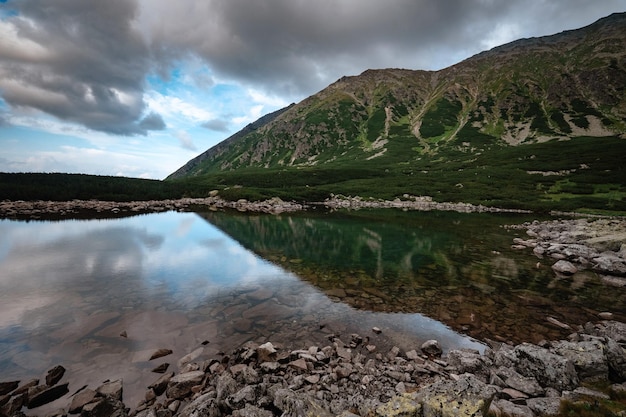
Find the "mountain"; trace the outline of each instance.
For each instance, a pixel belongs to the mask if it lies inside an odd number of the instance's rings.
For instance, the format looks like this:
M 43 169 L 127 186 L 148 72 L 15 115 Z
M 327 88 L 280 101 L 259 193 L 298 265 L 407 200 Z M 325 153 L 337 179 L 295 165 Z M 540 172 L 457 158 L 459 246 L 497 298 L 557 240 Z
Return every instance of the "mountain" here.
M 625 135 L 626 126 L 626 13 L 611 15 L 583 28 L 540 38 L 522 39 L 479 54 L 441 71 L 427 71 L 396 69 L 369 70 L 357 76 L 345 77 L 299 103 L 265 116 L 187 163 L 168 178 L 172 179 L 251 167 L 317 166 L 345 161 L 366 161 L 377 159 L 379 164 L 418 161 L 423 158 L 434 158 L 443 151 L 477 154 L 493 147 L 514 146 L 582 136 L 595 137 Z
M 582 210 L 626 212 L 626 89 L 626 12 L 608 16 L 584 28 L 539 38 L 523 39 L 486 51 L 440 71 L 396 69 L 368 70 L 357 76 L 344 77 L 303 101 L 268 115 L 196 157 L 166 179 L 187 195 L 202 196 L 216 189 L 223 198 L 256 200 L 273 197 L 304 201 L 320 201 L 335 194 L 387 199 L 429 196 L 437 200 L 536 210 Z

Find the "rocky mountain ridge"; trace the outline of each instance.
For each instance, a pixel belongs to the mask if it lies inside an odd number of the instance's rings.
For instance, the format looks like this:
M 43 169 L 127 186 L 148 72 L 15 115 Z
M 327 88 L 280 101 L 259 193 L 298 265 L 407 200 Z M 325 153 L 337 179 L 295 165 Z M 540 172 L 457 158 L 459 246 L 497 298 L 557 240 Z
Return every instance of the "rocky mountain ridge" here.
M 167 178 L 172 179 L 251 167 L 299 167 L 360 162 L 381 165 L 413 162 L 438 157 L 449 158 L 451 154 L 479 154 L 487 149 L 579 137 L 625 136 L 626 127 L 626 12 L 605 17 L 584 28 L 538 38 L 522 39 L 481 53 L 450 67 L 437 71 L 394 69 L 368 70 L 357 76 L 343 77 L 318 93 L 296 104 L 267 115 L 192 160 Z

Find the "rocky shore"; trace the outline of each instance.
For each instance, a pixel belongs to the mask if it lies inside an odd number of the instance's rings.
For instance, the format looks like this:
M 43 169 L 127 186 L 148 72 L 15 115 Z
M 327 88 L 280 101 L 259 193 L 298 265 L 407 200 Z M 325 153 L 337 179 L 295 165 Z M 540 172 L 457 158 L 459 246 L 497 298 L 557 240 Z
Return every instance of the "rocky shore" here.
M 454 211 L 462 213 L 471 213 L 475 212 L 482 213 L 488 212 L 495 213 L 531 213 L 530 211 L 517 209 L 506 209 L 466 203 L 438 202 L 432 200 L 432 197 L 426 196 L 413 196 L 405 194 L 402 199 L 397 199 L 390 201 L 386 200 L 366 199 L 358 197 L 333 196 L 321 203 L 313 203 L 311 204 L 322 205 L 328 208 L 334 209 L 391 208 L 420 211 Z
M 443 358 L 437 341 L 431 340 L 406 352 L 396 347 L 380 352 L 377 346 L 370 344 L 367 335 L 334 335 L 329 337 L 327 345 L 289 351 L 269 342 L 261 344 L 248 342 L 229 354 L 219 353 L 207 358 L 202 355 L 203 345 L 176 361 L 177 372 L 167 372 L 169 366 L 157 366 L 154 382 L 146 389 L 145 398 L 139 405 L 123 403 L 123 381 L 108 381 L 76 389 L 62 366 L 53 367 L 45 377 L 45 384 L 37 380 L 0 382 L 0 416 L 42 415 L 59 416 L 78 414 L 85 417 L 116 416 L 160 417 L 177 416 L 344 416 L 485 416 L 488 412 L 496 416 L 556 416 L 564 403 L 602 405 L 619 417 L 626 415 L 626 324 L 614 320 L 585 324 L 565 340 L 535 344 L 525 343 L 515 346 L 505 344 L 495 345 L 481 353 L 473 350 L 451 350 Z M 58 410 L 40 414 L 37 409 L 53 400 Z M 152 358 L 166 357 L 172 354 L 170 349 L 154 351 Z M 601 391 L 589 387 L 608 387 Z M 378 333 L 384 330 L 372 328 Z
M 243 211 L 261 212 L 276 214 L 303 210 L 305 206 L 294 202 L 285 202 L 278 198 L 273 198 L 265 201 L 251 202 L 246 200 L 230 201 L 222 199 L 216 194 L 205 198 L 185 198 L 174 200 L 161 200 L 120 202 L 93 200 L 52 201 L 0 201 L 0 218 L 26 218 L 35 219 L 52 216 L 70 216 L 79 214 L 98 215 L 107 215 L 112 216 L 116 215 L 171 211 L 191 211 L 195 209 L 233 209 Z
M 564 278 L 571 277 L 583 279 L 586 273 L 591 272 L 598 273 L 605 284 L 622 288 L 626 287 L 626 219 L 620 218 L 581 218 L 568 220 L 556 220 L 545 222 L 536 221 L 508 227 L 526 230 L 529 239 L 515 238 L 513 247 L 517 249 L 531 248 L 534 254 L 541 260 L 550 260 L 552 268 L 558 276 Z
M 314 202 L 307 204 L 284 201 L 276 197 L 262 201 L 250 201 L 243 199 L 235 201 L 223 200 L 216 191 L 212 191 L 209 197 L 203 198 L 185 198 L 174 200 L 159 200 L 122 202 L 91 200 L 53 201 L 0 201 L 0 218 L 18 218 L 35 219 L 49 217 L 65 217 L 81 214 L 107 216 L 168 211 L 191 211 L 195 209 L 207 209 L 211 210 L 224 209 L 276 214 L 287 212 L 301 211 L 312 206 L 320 206 L 333 209 L 394 208 L 398 209 L 422 211 L 454 211 L 463 213 L 478 212 L 505 212 L 530 213 L 524 210 L 507 209 L 462 203 L 436 202 L 430 197 L 405 195 L 404 199 L 396 199 L 392 201 L 364 199 L 360 197 L 352 197 L 334 196 L 322 202 Z

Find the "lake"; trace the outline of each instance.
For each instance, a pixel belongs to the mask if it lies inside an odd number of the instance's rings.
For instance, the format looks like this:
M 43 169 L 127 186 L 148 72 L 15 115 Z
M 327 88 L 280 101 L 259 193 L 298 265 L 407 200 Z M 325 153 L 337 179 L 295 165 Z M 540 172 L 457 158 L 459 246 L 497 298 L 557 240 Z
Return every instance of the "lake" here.
M 105 380 L 124 379 L 125 402 L 132 407 L 142 399 L 146 387 L 160 376 L 150 370 L 165 362 L 176 372 L 178 359 L 193 351 L 198 355 L 197 361 L 218 357 L 249 341 L 268 342 L 294 349 L 326 345 L 333 334 L 349 342 L 351 333 L 358 333 L 384 353 L 395 345 L 404 350 L 416 349 L 427 339 L 437 339 L 445 350 L 462 347 L 484 350 L 483 340 L 520 342 L 559 338 L 570 333 L 546 320 L 549 316 L 574 326 L 596 318 L 598 312 L 608 310 L 624 319 L 624 293 L 602 285 L 594 274 L 584 274 L 569 280 L 556 279 L 547 262 L 540 263 L 530 252 L 510 250 L 512 239 L 523 232 L 501 227 L 529 220 L 528 216 L 439 212 L 361 211 L 351 212 L 316 211 L 276 216 L 233 212 L 161 213 L 111 219 L 44 221 L 0 220 L 0 380 L 38 378 L 57 363 L 66 367 L 71 393 L 88 384 L 92 389 Z M 148 359 L 158 348 L 172 349 L 174 354 L 155 360 Z M 371 332 L 377 326 L 383 333 Z

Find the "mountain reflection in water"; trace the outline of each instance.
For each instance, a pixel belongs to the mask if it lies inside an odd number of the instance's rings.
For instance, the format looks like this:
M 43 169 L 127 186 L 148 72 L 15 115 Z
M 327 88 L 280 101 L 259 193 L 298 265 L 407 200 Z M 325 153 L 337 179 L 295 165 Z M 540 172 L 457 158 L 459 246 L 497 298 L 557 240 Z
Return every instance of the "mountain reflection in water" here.
M 350 333 L 359 333 L 384 353 L 395 345 L 406 351 L 417 348 L 426 339 L 438 339 L 444 350 L 462 347 L 482 349 L 483 345 L 422 314 L 358 310 L 325 295 L 328 285 L 317 284 L 308 273 L 307 280 L 255 254 L 215 226 L 202 220 L 197 214 L 171 212 L 107 220 L 23 221 L 0 220 L 0 373 L 2 380 L 38 378 L 57 363 L 66 367 L 71 393 L 84 385 L 94 388 L 105 380 L 124 379 L 124 400 L 132 406 L 140 402 L 147 387 L 159 377 L 150 370 L 165 362 L 176 372 L 178 359 L 192 352 L 198 353 L 197 362 L 221 357 L 219 352 L 229 352 L 248 341 L 262 342 L 269 341 L 286 348 L 298 349 L 314 345 L 326 346 L 332 334 L 350 340 Z M 311 222 L 321 228 L 316 217 L 243 217 L 237 214 L 217 213 L 203 215 L 230 233 L 233 229 L 219 223 L 229 223 L 244 231 L 242 241 L 248 246 L 250 238 L 258 237 L 258 244 L 265 248 L 269 238 L 287 225 Z M 285 250 L 269 245 L 266 249 L 286 258 L 294 250 L 306 252 L 302 242 L 291 242 L 293 249 Z M 160 348 L 172 349 L 174 354 L 150 362 L 151 353 Z M 316 264 L 299 253 L 300 267 L 314 269 Z M 327 244 L 342 250 L 345 241 L 328 236 Z M 373 234 L 362 245 L 375 248 L 377 239 Z M 323 257 L 325 252 L 312 242 L 311 252 Z M 268 225 L 262 236 L 254 224 Z M 290 240 L 300 236 L 287 233 L 280 238 Z M 373 326 L 383 328 L 382 335 L 371 332 Z M 372 263 L 375 268 L 388 262 L 383 259 Z M 384 267 L 379 277 L 382 281 L 386 275 Z M 377 290 L 386 292 L 386 285 Z
M 358 309 L 391 312 L 419 312 L 481 340 L 491 339 L 516 342 L 550 340 L 565 336 L 572 332 L 548 321 L 549 316 L 573 326 L 597 319 L 597 313 L 608 309 L 622 319 L 626 313 L 626 293 L 601 284 L 599 277 L 592 273 L 578 274 L 573 281 L 556 279 L 547 259 L 540 263 L 529 251 L 515 252 L 510 247 L 513 239 L 520 231 L 507 231 L 501 225 L 520 223 L 528 219 L 521 216 L 438 212 L 424 213 L 389 211 L 362 211 L 349 213 L 299 214 L 275 216 L 243 214 L 237 215 L 213 212 L 199 214 L 204 218 L 259 255 L 283 266 L 330 295 Z

